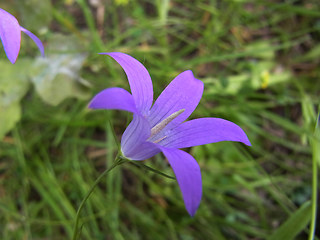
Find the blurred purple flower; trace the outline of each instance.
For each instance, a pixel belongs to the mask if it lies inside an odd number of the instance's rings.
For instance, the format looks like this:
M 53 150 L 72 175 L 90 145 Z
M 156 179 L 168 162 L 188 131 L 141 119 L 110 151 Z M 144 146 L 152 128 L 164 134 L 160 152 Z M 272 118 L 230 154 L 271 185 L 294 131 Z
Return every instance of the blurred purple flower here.
M 229 121 L 217 118 L 201 118 L 184 122 L 197 106 L 202 96 L 203 90 L 203 83 L 194 77 L 192 71 L 188 70 L 183 72 L 176 77 L 166 88 L 151 107 L 153 100 L 153 88 L 151 79 L 149 74 L 145 67 L 135 59 L 128 55 L 121 53 L 113 52 L 115 53 L 101 53 L 110 56 L 116 60 L 123 68 L 128 78 L 132 94 L 121 88 L 109 88 L 102 91 L 95 96 L 89 104 L 89 108 L 96 109 L 114 109 L 125 110 L 133 113 L 133 119 L 123 134 L 121 141 L 121 149 L 124 156 L 129 159 L 134 160 L 145 160 L 161 152 L 165 155 L 172 167 L 181 190 L 187 211 L 193 217 L 200 203 L 202 194 L 202 185 L 200 169 L 198 163 L 190 154 L 178 149 L 222 141 L 236 141 L 241 142 L 249 146 L 251 145 L 244 131 L 237 125 Z
M 38 37 L 37 37 L 32 33 L 26 29 L 20 26 L 16 18 L 12 15 L 4 10 L 0 8 L 0 37 L 5 51 L 8 58 L 11 62 L 13 64 L 15 63 L 18 56 L 20 50 L 21 36 L 21 30 L 25 33 L 35 42 L 38 47 L 40 51 L 42 56 L 44 56 L 44 48 L 42 43 Z

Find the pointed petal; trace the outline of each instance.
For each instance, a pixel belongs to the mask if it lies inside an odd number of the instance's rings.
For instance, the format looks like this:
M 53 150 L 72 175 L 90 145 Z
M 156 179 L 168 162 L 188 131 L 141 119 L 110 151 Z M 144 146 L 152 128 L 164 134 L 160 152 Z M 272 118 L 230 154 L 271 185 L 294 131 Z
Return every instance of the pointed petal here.
M 0 36 L 6 55 L 13 65 L 14 64 L 18 56 L 20 49 L 21 37 L 21 33 L 20 26 L 17 20 L 14 16 L 0 8 Z
M 165 129 L 170 129 L 187 119 L 194 110 L 198 104 L 202 96 L 203 90 L 203 83 L 199 80 L 194 77 L 192 71 L 188 70 L 178 75 L 166 88 L 161 94 L 156 101 L 149 114 L 148 119 L 152 127 L 154 126 L 172 114 L 182 109 L 185 109 L 185 111 L 169 123 Z
M 42 57 L 44 57 L 45 56 L 44 51 L 44 47 L 40 39 L 35 35 L 33 33 L 22 27 L 19 28 L 21 28 L 21 32 L 22 31 L 28 35 L 35 43 L 39 49 L 41 53 Z
M 147 140 L 150 136 L 151 130 L 150 126 L 148 122 L 144 117 L 139 114 L 134 114 L 133 119 L 125 131 L 122 137 L 121 142 L 121 149 L 124 156 L 132 160 L 144 160 L 151 157 L 160 152 L 160 150 L 155 143 L 147 142 Z
M 174 172 L 178 182 L 180 189 L 182 193 L 186 209 L 191 216 L 193 216 L 198 208 L 201 200 L 202 194 L 202 184 L 200 168 L 198 164 L 194 158 L 189 154 L 185 152 L 178 149 L 160 148 L 168 160 Z
M 88 107 L 92 109 L 115 109 L 128 111 L 133 113 L 137 112 L 134 101 L 132 96 L 129 92 L 124 89 L 120 88 L 109 88 L 102 91 L 95 96 L 90 102 Z
M 251 147 L 251 144 L 246 135 L 244 131 L 237 125 L 229 121 L 223 119 L 215 118 L 201 118 L 199 119 L 191 120 L 184 123 L 173 129 L 168 133 L 167 138 L 163 140 L 159 143 L 160 145 L 172 148 L 182 148 L 200 145 L 217 142 L 224 141 L 236 141 L 241 142 Z
M 108 55 L 115 59 L 121 66 L 125 72 L 127 76 L 130 86 L 131 90 L 137 109 L 144 115 L 148 112 L 152 104 L 153 100 L 153 90 L 151 78 L 146 68 L 138 61 L 132 57 L 126 54 L 117 52 L 113 52 L 109 53 L 99 53 L 101 54 Z

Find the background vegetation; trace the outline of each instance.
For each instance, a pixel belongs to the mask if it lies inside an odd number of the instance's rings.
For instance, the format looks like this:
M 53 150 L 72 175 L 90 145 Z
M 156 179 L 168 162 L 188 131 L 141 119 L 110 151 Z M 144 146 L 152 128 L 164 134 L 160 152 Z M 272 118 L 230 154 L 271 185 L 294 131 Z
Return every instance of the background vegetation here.
M 11 65 L 1 48 L 0 55 L 0 221 L 0 239 L 70 239 L 76 210 L 92 183 L 113 160 L 117 149 L 108 120 L 110 119 L 119 140 L 130 119 L 130 114 L 117 111 L 89 111 L 86 106 L 93 95 L 103 89 L 114 86 L 129 88 L 125 75 L 116 62 L 98 52 L 119 51 L 128 53 L 143 63 L 151 74 L 156 97 L 175 76 L 189 68 L 205 85 L 204 95 L 197 109 L 191 117 L 219 117 L 235 122 L 244 129 L 252 144 L 251 148 L 238 143 L 223 142 L 188 149 L 201 165 L 203 184 L 203 200 L 194 219 L 187 214 L 176 182 L 130 164 L 124 165 L 112 172 L 97 188 L 87 203 L 81 218 L 83 225 L 81 239 L 219 239 L 308 239 L 311 217 L 316 213 L 310 200 L 317 189 L 312 184 L 312 179 L 316 182 L 316 160 L 320 165 L 319 138 L 313 137 L 318 111 L 320 88 L 319 80 L 320 74 L 320 5 L 318 0 L 195 0 L 191 1 L 179 0 L 89 0 L 9 0 L 0 2 L 0 7 L 16 16 L 21 25 L 37 34 L 45 45 L 46 59 L 41 59 L 34 43 L 24 35 L 20 55 L 15 65 Z M 144 163 L 170 175 L 173 174 L 164 157 L 160 154 Z

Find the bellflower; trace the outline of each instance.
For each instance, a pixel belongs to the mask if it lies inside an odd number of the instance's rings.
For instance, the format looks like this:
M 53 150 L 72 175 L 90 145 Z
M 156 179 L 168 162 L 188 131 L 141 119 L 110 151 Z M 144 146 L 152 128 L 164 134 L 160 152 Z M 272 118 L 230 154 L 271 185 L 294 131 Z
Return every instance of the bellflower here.
M 115 109 L 128 111 L 133 113 L 133 119 L 123 134 L 121 141 L 121 150 L 123 155 L 127 158 L 133 160 L 145 160 L 155 155 L 160 152 L 164 154 L 173 169 L 182 194 L 186 209 L 191 216 L 194 215 L 200 203 L 202 194 L 202 185 L 200 169 L 198 164 L 194 158 L 189 154 L 179 149 L 205 144 L 222 141 L 238 141 L 250 146 L 251 145 L 244 131 L 237 125 L 229 121 L 217 118 L 201 118 L 184 122 L 194 110 L 198 104 L 202 96 L 203 90 L 203 83 L 194 77 L 192 71 L 188 70 L 181 73 L 167 86 L 152 106 L 153 100 L 153 88 L 151 79 L 149 74 L 145 67 L 138 61 L 130 56 L 123 53 L 114 52 L 110 53 L 101 53 L 110 56 L 116 60 L 122 67 L 126 74 L 131 88 L 131 94 L 124 89 L 115 87 L 106 89 L 97 94 L 90 103 L 88 108 L 97 109 Z
M 18 56 L 20 50 L 21 36 L 21 31 L 25 33 L 35 42 L 39 49 L 43 57 L 44 55 L 44 48 L 42 43 L 38 37 L 37 37 L 32 33 L 26 29 L 20 26 L 16 18 L 12 15 L 4 10 L 0 8 L 0 37 L 6 54 L 8 58 L 11 62 L 13 64 L 15 63 Z

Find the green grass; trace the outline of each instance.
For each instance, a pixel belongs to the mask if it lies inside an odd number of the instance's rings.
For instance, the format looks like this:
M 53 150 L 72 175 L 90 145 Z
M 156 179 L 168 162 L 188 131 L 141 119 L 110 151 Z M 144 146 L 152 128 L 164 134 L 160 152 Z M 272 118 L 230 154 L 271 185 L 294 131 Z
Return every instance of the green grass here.
M 40 13 L 27 20 L 40 0 L 34 0 L 29 8 L 17 7 L 19 1 L 8 1 L 0 6 L 17 16 L 21 25 L 33 31 L 46 43 L 47 55 L 66 54 L 66 50 L 51 50 L 49 44 L 57 33 L 73 35 L 88 55 L 80 71 L 82 77 L 92 84 L 87 99 L 67 99 L 56 106 L 47 105 L 31 87 L 21 101 L 22 111 L 20 122 L 0 142 L 0 238 L 5 240 L 14 239 L 71 239 L 76 211 L 81 201 L 95 180 L 114 160 L 118 148 L 108 121 L 111 120 L 118 142 L 130 119 L 130 114 L 117 111 L 90 111 L 86 108 L 90 98 L 104 88 L 115 86 L 129 89 L 126 77 L 117 63 L 108 57 L 97 55 L 98 52 L 119 51 L 126 52 L 142 62 L 151 74 L 156 98 L 174 77 L 184 70 L 191 69 L 205 84 L 203 98 L 191 118 L 204 117 L 220 117 L 234 122 L 244 129 L 252 144 L 251 148 L 238 143 L 224 142 L 195 147 L 188 150 L 201 166 L 203 185 L 203 199 L 195 217 L 191 219 L 187 213 L 176 181 L 130 164 L 122 165 L 110 173 L 97 187 L 87 202 L 81 215 L 82 232 L 81 239 L 218 239 L 284 239 L 307 239 L 310 232 L 310 219 L 316 215 L 315 202 L 317 163 L 319 168 L 319 135 L 314 133 L 319 103 L 320 53 L 320 4 L 316 1 L 264 1 L 242 0 L 147 1 L 129 0 L 128 5 L 117 5 L 115 1 L 106 1 L 105 8 L 99 7 L 104 14 L 101 25 L 98 20 L 97 9 L 84 0 L 70 1 L 44 1 L 43 9 L 50 9 L 47 17 Z M 163 155 L 159 154 L 143 163 L 172 176 L 172 172 Z M 18 61 L 38 55 L 35 45 L 24 35 Z M 6 60 L 1 48 L 0 60 Z M 320 238 L 318 227 L 314 240 Z M 33 27 L 32 21 L 37 22 L 37 28 Z

